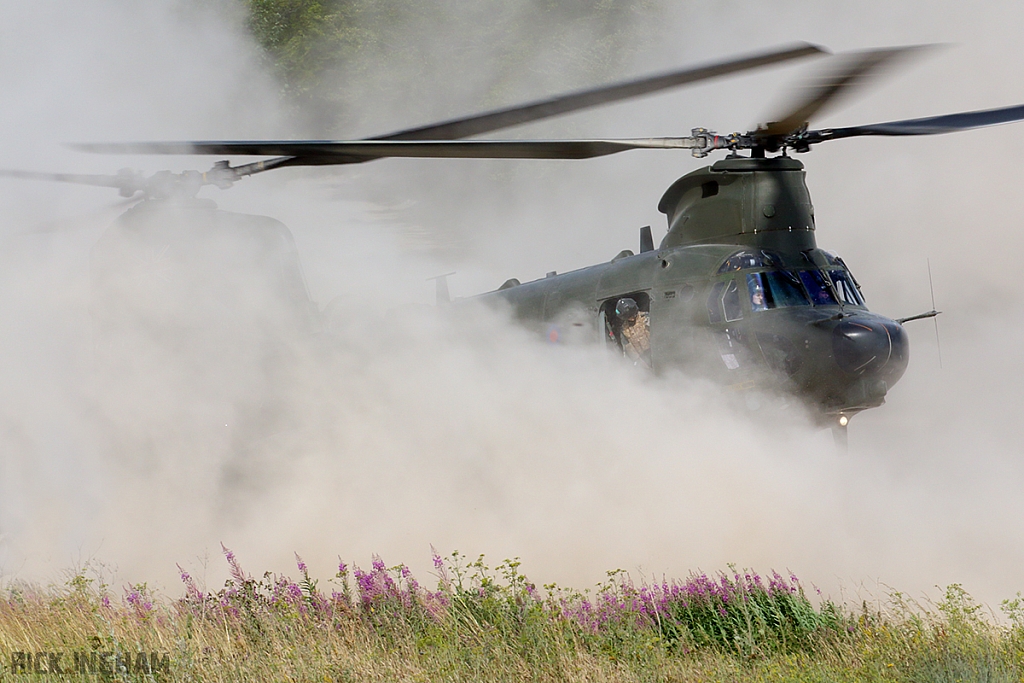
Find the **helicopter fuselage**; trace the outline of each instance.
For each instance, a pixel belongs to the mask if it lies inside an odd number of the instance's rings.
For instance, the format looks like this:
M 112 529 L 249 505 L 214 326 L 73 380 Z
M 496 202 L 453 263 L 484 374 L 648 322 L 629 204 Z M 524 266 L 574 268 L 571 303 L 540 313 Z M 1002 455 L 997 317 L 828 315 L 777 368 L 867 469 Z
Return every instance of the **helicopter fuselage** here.
M 621 325 L 614 312 L 617 301 L 630 297 L 647 316 L 650 328 L 650 367 L 660 373 L 674 368 L 707 376 L 731 387 L 784 393 L 798 397 L 825 422 L 838 419 L 843 426 L 854 413 L 883 404 L 887 391 L 904 374 L 909 358 L 908 338 L 900 323 L 868 311 L 856 281 L 840 257 L 816 247 L 814 216 L 801 162 L 786 158 L 730 158 L 681 177 L 667 190 L 658 207 L 668 216 L 669 231 L 660 246 L 634 254 L 625 250 L 610 262 L 522 284 L 515 280 L 474 299 L 508 305 L 520 322 L 537 329 L 555 343 L 600 339 L 617 351 L 623 348 Z

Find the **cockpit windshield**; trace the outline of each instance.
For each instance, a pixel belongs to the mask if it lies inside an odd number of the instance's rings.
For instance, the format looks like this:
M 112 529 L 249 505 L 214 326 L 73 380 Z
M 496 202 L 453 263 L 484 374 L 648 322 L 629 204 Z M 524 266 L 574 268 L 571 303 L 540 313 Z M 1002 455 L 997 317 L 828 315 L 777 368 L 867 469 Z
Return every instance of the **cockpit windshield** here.
M 810 300 L 800 285 L 800 280 L 792 273 L 788 271 L 770 271 L 759 273 L 751 273 L 746 276 L 747 285 L 751 300 L 752 310 L 757 311 L 792 306 L 811 305 Z
M 822 305 L 839 305 L 823 273 L 817 270 L 805 270 L 799 272 L 799 276 L 809 295 L 812 303 L 817 306 Z
M 840 257 L 826 251 L 823 267 L 794 270 L 785 269 L 781 257 L 770 250 L 750 249 L 734 253 L 721 264 L 717 273 L 724 274 L 747 270 L 755 271 L 716 283 L 708 300 L 708 309 L 711 322 L 727 322 L 739 319 L 743 315 L 739 311 L 739 291 L 745 282 L 752 312 L 779 308 L 803 306 L 865 306 L 864 301 L 856 281 Z
M 850 305 L 863 306 L 864 301 L 860 293 L 848 272 L 844 270 L 830 270 L 829 274 L 835 289 L 836 293 L 843 302 Z

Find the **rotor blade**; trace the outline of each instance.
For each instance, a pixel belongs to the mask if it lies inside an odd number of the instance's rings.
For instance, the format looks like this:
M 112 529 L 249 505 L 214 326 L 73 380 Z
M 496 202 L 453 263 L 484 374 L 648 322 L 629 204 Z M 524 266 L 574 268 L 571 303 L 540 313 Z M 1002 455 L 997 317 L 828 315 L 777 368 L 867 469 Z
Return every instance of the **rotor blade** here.
M 785 136 L 800 129 L 827 106 L 835 104 L 839 98 L 848 95 L 882 73 L 884 69 L 911 55 L 933 47 L 929 45 L 920 45 L 864 51 L 841 55 L 838 64 L 801 89 L 796 101 L 787 112 L 757 131 L 759 137 Z
M 661 90 L 799 58 L 828 53 L 824 48 L 800 42 L 788 47 L 711 64 L 586 90 L 557 97 L 374 137 L 368 140 L 381 141 L 454 140 L 651 93 Z M 297 151 L 271 152 L 215 151 L 214 143 L 146 143 L 119 145 L 115 144 L 101 145 L 73 144 L 67 146 L 84 151 L 114 153 L 213 154 L 225 153 L 270 155 L 281 154 L 286 156 L 235 168 L 239 176 L 251 175 L 276 168 L 296 166 L 360 163 L 383 156 L 399 156 L 361 153 L 346 156 L 337 151 L 325 156 L 321 153 L 296 158 Z M 594 153 L 594 147 L 581 157 L 579 149 L 574 154 L 558 155 L 550 142 L 547 156 L 536 157 L 525 152 L 518 156 L 508 144 L 495 158 L 585 158 L 613 152 Z M 464 153 L 444 156 L 472 156 L 486 159 L 490 155 Z M 409 148 L 403 156 L 434 156 L 415 154 Z
M 38 172 L 18 170 L 0 170 L 0 177 L 8 177 L 26 179 L 45 180 L 114 188 L 133 188 L 137 186 L 141 189 L 142 181 L 138 176 L 127 173 L 115 175 L 76 174 Z
M 583 109 L 645 95 L 666 89 L 794 59 L 828 53 L 822 48 L 804 42 L 783 48 L 729 60 L 585 90 L 516 106 L 373 137 L 371 140 L 448 140 L 468 137 Z
M 295 166 L 344 164 L 359 160 L 392 157 L 537 159 L 579 159 L 597 157 L 633 149 L 683 149 L 697 147 L 700 142 L 691 137 L 609 140 L 521 140 L 501 141 L 485 140 L 395 141 L 373 140 L 341 141 L 248 141 L 226 142 L 172 142 L 79 144 L 74 147 L 85 151 L 111 153 L 199 154 L 275 156 L 280 155 L 292 157 L 281 165 Z
M 895 136 L 940 134 L 1024 120 L 1024 105 L 1016 105 L 1003 108 L 951 114 L 939 116 L 904 120 L 858 126 L 810 131 L 807 136 L 813 142 L 866 135 Z
M 798 44 L 790 47 L 722 62 L 587 90 L 527 104 L 369 138 L 376 141 L 453 140 L 492 131 L 586 108 L 652 93 L 660 90 L 798 58 L 827 53 L 823 48 L 808 44 Z M 214 151 L 210 143 L 181 143 L 176 147 L 171 143 L 120 144 L 72 144 L 67 146 L 84 151 L 111 153 L 213 154 L 226 152 Z M 253 174 L 273 167 L 300 165 L 290 159 L 276 159 L 266 162 L 266 167 L 254 168 Z M 346 162 L 339 158 L 331 163 L 358 163 L 368 160 L 362 156 L 355 156 Z M 262 154 L 293 154 L 295 152 L 263 152 Z M 154 149 L 153 144 L 161 144 L 161 149 Z M 202 145 L 206 148 L 200 151 L 195 145 Z M 231 152 L 245 155 L 249 152 Z
M 250 176 L 262 172 L 268 171 L 281 166 L 287 165 L 292 157 L 277 157 L 279 158 L 256 162 L 235 167 L 231 169 L 238 177 Z

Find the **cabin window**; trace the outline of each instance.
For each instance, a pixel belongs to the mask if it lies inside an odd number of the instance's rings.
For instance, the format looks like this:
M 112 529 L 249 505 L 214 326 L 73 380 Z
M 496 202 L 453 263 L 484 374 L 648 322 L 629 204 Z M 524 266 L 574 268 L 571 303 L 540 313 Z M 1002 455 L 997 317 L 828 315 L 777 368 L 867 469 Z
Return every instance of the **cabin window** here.
M 798 271 L 800 279 L 810 296 L 812 302 L 815 306 L 824 305 L 838 305 L 838 302 L 832 292 L 832 290 L 821 271 L 815 270 Z
M 835 288 L 836 293 L 843 302 L 850 305 L 859 306 L 863 306 L 864 302 L 849 273 L 843 270 L 830 270 L 829 275 Z
M 610 345 L 614 345 L 619 351 L 623 351 L 622 322 L 615 314 L 616 303 L 623 298 L 629 298 L 633 299 L 641 313 L 649 316 L 651 296 L 645 292 L 632 292 L 613 297 L 605 300 L 600 307 L 600 317 L 604 322 L 604 339 Z
M 770 272 L 747 274 L 746 279 L 752 310 L 756 312 L 773 308 L 810 305 L 810 301 L 800 284 L 799 278 L 791 272 L 785 271 L 768 271 Z

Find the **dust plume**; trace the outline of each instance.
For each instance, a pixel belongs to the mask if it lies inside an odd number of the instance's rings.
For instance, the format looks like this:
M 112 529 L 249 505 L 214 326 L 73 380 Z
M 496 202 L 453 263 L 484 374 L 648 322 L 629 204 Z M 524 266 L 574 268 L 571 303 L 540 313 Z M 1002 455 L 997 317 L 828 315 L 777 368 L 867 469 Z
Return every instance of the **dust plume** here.
M 0 187 L 3 232 L 0 358 L 0 554 L 4 575 L 48 579 L 74 562 L 93 557 L 113 565 L 122 580 L 160 582 L 175 592 L 175 562 L 196 571 L 225 542 L 249 569 L 287 571 L 294 550 L 320 575 L 331 575 L 336 555 L 367 564 L 372 552 L 426 573 L 430 547 L 523 559 L 526 572 L 541 581 L 587 585 L 615 567 L 669 576 L 727 564 L 791 570 L 833 594 L 882 582 L 912 593 L 955 581 L 990 603 L 1019 591 L 1021 451 L 1015 425 L 1019 403 L 1021 303 L 1011 285 L 1019 246 L 1018 137 L 1000 128 L 942 138 L 835 142 L 806 157 L 821 247 L 839 251 L 861 281 L 873 311 L 899 317 L 930 308 L 925 259 L 931 259 L 942 334 L 942 370 L 927 321 L 911 328 L 914 361 L 885 406 L 853 420 L 850 457 L 836 458 L 828 434 L 735 412 L 716 390 L 682 376 L 646 379 L 595 349 L 548 346 L 491 311 L 451 320 L 432 309 L 429 276 L 457 269 L 452 288 L 458 296 L 600 261 L 635 245 L 638 226 L 664 227 L 655 207 L 663 189 L 698 163 L 659 151 L 585 162 L 382 161 L 346 170 L 268 173 L 211 196 L 226 211 L 272 216 L 290 226 L 313 300 L 333 311 L 331 336 L 282 335 L 267 352 L 265 330 L 245 326 L 286 311 L 249 260 L 249 289 L 220 279 L 220 267 L 245 239 L 197 253 L 197 270 L 215 284 L 155 310 L 167 325 L 133 327 L 130 363 L 115 373 L 98 366 L 89 254 L 124 208 L 98 189 L 7 183 Z M 199 6 L 153 2 L 144 10 L 96 0 L 79 9 L 44 3 L 7 8 L 0 80 L 8 94 L 0 116 L 11 139 L 0 159 L 5 167 L 109 173 L 122 165 L 205 169 L 210 160 L 98 159 L 65 152 L 57 143 L 68 140 L 279 137 L 296 128 L 239 17 Z M 961 43 L 885 83 L 820 124 L 856 124 L 1024 102 L 1015 74 L 1024 54 L 1012 32 L 1019 10 L 1006 3 L 1003 22 L 933 9 L 925 22 L 911 9 L 804 2 L 768 9 L 741 3 L 641 7 L 661 20 L 630 25 L 641 46 L 597 75 L 611 78 L 676 66 L 799 39 L 842 49 L 919 42 Z M 413 93 L 396 87 L 378 104 L 370 88 L 339 104 L 344 135 L 371 134 L 592 83 L 565 55 L 599 42 L 592 24 L 541 57 L 567 68 L 502 73 L 502 58 L 523 37 L 514 33 L 463 48 L 463 78 L 443 66 L 452 38 L 441 20 L 420 31 L 414 21 L 395 29 L 408 48 L 392 63 L 383 51 L 366 82 L 419 83 Z M 510 132 L 515 135 L 643 136 L 680 134 L 695 126 L 744 131 L 764 114 L 798 71 L 787 67 Z M 202 337 L 182 321 L 206 304 L 224 336 Z M 512 23 L 529 30 L 545 17 L 525 9 Z M 457 26 L 486 25 L 488 2 Z M 213 557 L 206 578 L 215 585 L 225 572 Z

